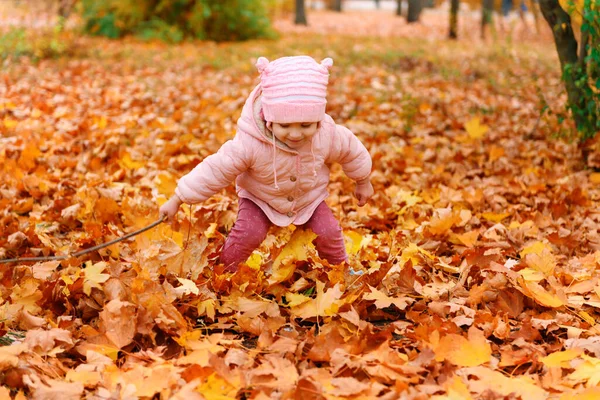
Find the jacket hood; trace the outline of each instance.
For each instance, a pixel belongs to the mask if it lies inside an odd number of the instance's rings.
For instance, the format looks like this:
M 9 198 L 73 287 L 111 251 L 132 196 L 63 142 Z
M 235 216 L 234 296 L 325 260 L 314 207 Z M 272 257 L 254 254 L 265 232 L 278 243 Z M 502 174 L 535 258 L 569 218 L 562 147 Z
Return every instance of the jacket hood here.
M 298 151 L 289 147 L 285 143 L 274 137 L 270 130 L 266 126 L 266 121 L 264 120 L 261 99 L 262 89 L 260 84 L 258 84 L 249 96 L 242 110 L 242 116 L 238 125 L 243 131 L 261 141 L 271 145 L 275 144 L 278 149 L 295 154 L 299 152 Z M 247 123 L 242 126 L 240 124 L 241 120 L 246 120 Z M 316 136 L 322 128 L 324 124 L 320 123 L 319 130 L 315 135 Z

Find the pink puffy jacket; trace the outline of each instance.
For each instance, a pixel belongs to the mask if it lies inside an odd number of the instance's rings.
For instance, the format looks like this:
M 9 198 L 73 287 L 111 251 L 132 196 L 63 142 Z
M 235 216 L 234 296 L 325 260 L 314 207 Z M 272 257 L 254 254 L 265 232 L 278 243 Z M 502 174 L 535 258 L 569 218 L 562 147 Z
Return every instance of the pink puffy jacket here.
M 365 179 L 370 175 L 372 166 L 371 157 L 364 146 L 351 131 L 341 125 L 336 125 L 330 116 L 326 114 L 317 132 L 312 138 L 311 149 L 301 152 L 295 151 L 273 137 L 262 118 L 260 99 L 260 84 L 250 95 L 243 108 L 242 114 L 237 123 L 237 132 L 234 138 L 223 145 L 217 153 L 209 156 L 179 180 L 176 193 L 183 202 L 191 204 L 202 202 L 227 186 L 236 178 L 237 193 L 240 197 L 250 199 L 263 210 L 271 222 L 279 226 L 286 226 L 290 224 L 302 225 L 309 220 L 317 206 L 328 196 L 327 187 L 330 175 L 329 164 L 339 162 L 347 176 L 357 181 Z

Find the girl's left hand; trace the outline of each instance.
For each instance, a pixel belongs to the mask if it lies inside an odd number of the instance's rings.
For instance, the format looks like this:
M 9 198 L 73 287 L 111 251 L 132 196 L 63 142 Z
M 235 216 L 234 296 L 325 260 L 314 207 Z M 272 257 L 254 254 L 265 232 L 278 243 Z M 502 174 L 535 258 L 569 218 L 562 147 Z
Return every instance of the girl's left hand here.
M 365 180 L 365 181 L 357 183 L 355 191 L 355 195 L 358 200 L 358 206 L 364 206 L 367 202 L 374 194 L 374 189 L 369 179 Z

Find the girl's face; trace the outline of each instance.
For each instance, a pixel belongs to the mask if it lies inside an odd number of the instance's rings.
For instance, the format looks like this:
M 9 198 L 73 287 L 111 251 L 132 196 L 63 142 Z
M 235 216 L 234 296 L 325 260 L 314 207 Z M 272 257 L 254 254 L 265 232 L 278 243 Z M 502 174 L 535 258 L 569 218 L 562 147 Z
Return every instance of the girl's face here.
M 299 122 L 295 123 L 271 123 L 271 131 L 276 138 L 293 149 L 299 148 L 310 141 L 313 135 L 317 132 L 319 124 L 318 122 Z

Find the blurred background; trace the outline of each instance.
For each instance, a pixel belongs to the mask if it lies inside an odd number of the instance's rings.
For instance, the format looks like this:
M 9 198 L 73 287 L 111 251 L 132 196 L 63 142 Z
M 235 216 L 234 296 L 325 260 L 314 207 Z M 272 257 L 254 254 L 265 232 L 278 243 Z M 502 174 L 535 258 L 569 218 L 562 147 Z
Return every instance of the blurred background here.
M 221 1 L 199 0 L 3 0 L 0 4 L 1 26 L 4 33 L 1 51 L 4 56 L 13 51 L 41 55 L 61 53 L 61 43 L 24 43 L 26 34 L 22 29 L 29 28 L 58 31 L 68 28 L 81 28 L 83 33 L 116 38 L 132 35 L 144 40 L 157 39 L 174 43 L 193 38 L 220 41 L 243 40 L 262 37 L 273 38 L 280 34 L 311 31 L 326 34 L 372 35 L 386 37 L 416 36 L 426 39 L 449 37 L 464 40 L 490 39 L 503 40 L 530 40 L 549 39 L 550 32 L 540 13 L 540 6 L 536 0 L 267 0 L 227 0 Z

